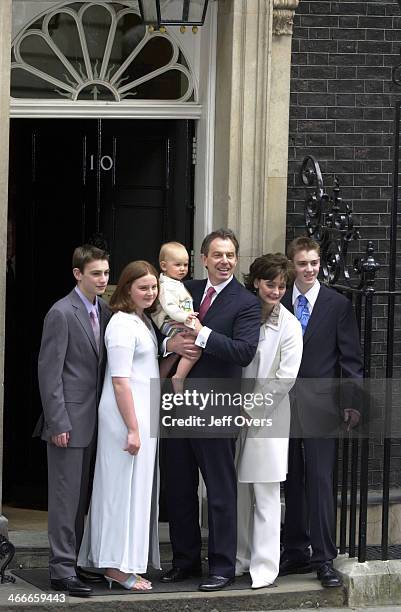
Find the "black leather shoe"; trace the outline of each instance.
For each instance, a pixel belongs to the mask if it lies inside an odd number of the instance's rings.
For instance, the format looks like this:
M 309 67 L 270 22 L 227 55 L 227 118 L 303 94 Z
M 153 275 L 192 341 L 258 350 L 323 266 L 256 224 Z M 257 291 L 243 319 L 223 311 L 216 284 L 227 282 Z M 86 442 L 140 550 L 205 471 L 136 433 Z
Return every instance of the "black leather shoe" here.
M 105 582 L 105 580 L 102 574 L 100 574 L 93 572 L 88 571 L 81 568 L 77 568 L 76 571 L 77 576 L 81 581 L 91 583 L 101 583 Z
M 217 591 L 222 589 L 233 583 L 235 579 L 234 577 L 229 578 L 215 575 L 210 575 L 206 581 L 202 582 L 199 586 L 199 591 Z
M 75 576 L 65 578 L 61 579 L 51 579 L 50 581 L 52 589 L 58 591 L 62 591 L 69 594 L 70 596 L 85 597 L 89 597 L 92 593 L 92 588 L 86 585 L 82 582 Z
M 326 562 L 318 567 L 317 572 L 317 577 L 320 581 L 323 587 L 329 588 L 330 587 L 339 587 L 343 585 L 342 579 L 333 566 L 332 562 Z
M 186 569 L 177 567 L 173 567 L 168 571 L 160 578 L 161 582 L 165 583 L 169 583 L 180 582 L 192 577 L 198 577 L 202 576 L 202 572 L 201 568 L 192 568 Z
M 312 572 L 315 569 L 311 564 L 309 560 L 301 561 L 296 561 L 289 559 L 284 559 L 280 564 L 279 575 L 282 576 L 293 574 L 304 574 Z

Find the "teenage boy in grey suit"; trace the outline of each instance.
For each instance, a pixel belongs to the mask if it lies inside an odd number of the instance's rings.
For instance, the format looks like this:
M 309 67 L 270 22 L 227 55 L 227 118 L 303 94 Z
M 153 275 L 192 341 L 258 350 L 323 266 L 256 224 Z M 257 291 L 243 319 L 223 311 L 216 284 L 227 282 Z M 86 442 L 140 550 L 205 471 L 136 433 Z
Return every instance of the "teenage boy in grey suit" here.
M 316 569 L 318 578 L 324 587 L 341 587 L 341 579 L 333 566 L 333 560 L 337 555 L 334 533 L 335 511 L 333 489 L 333 475 L 336 468 L 336 437 L 341 419 L 345 422 L 348 429 L 356 425 L 359 420 L 360 397 L 359 392 L 363 371 L 358 329 L 350 300 L 332 289 L 320 284 L 317 278 L 320 266 L 320 248 L 318 243 L 308 237 L 299 237 L 288 246 L 288 257 L 293 261 L 296 275 L 294 286 L 288 290 L 282 300 L 282 304 L 295 314 L 300 321 L 303 332 L 303 354 L 297 382 L 291 393 L 291 438 L 289 444 L 288 473 L 285 488 L 286 505 L 284 531 L 284 549 L 280 566 L 280 574 L 305 573 Z M 342 384 L 340 388 L 340 373 L 342 377 Z
M 38 364 L 38 374 L 43 413 L 35 431 L 47 442 L 48 472 L 48 532 L 50 549 L 49 568 L 52 588 L 77 596 L 89 596 L 93 590 L 77 577 L 76 558 L 82 538 L 85 514 L 90 494 L 90 468 L 96 449 L 97 409 L 103 382 L 106 355 L 103 341 L 105 328 L 110 316 L 107 305 L 101 298 L 107 287 L 109 275 L 109 255 L 104 251 L 91 245 L 83 245 L 75 249 L 72 264 L 76 287 L 66 296 L 52 306 L 45 318 Z

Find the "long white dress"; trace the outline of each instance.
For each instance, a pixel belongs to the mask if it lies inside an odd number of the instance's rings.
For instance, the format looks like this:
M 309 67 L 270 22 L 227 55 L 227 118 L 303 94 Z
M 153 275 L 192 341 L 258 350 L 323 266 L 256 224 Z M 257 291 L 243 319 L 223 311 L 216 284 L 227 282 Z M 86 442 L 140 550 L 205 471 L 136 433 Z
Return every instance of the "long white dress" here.
M 149 321 L 149 327 L 134 313 L 117 312 L 111 319 L 105 333 L 105 344 L 107 349 L 108 361 L 99 409 L 98 443 L 91 504 L 78 557 L 78 565 L 82 567 L 116 568 L 128 573 L 145 573 L 149 562 L 156 568 L 160 568 L 158 537 L 158 473 L 157 456 L 160 391 L 156 336 Z M 127 428 L 117 406 L 112 383 L 112 376 L 129 378 L 139 427 L 141 446 L 137 455 L 133 456 L 124 450 L 127 440 Z

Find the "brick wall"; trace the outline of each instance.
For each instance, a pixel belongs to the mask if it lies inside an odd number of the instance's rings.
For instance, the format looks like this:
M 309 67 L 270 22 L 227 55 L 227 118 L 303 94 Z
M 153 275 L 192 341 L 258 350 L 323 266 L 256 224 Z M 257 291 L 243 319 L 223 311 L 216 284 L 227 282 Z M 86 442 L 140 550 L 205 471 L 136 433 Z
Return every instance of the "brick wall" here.
M 343 198 L 352 204 L 355 224 L 361 228 L 361 240 L 352 246 L 350 258 L 365 251 L 367 240 L 373 240 L 377 259 L 381 264 L 376 289 L 387 289 L 389 250 L 389 217 L 392 193 L 394 109 L 394 102 L 401 99 L 401 88 L 392 83 L 392 67 L 401 64 L 401 12 L 398 2 L 388 0 L 364 1 L 301 0 L 295 16 L 292 52 L 287 233 L 288 241 L 304 231 L 303 212 L 305 192 L 299 181 L 298 173 L 304 156 L 311 153 L 320 163 L 326 188 L 333 184 L 334 174 L 339 178 Z M 380 377 L 385 376 L 385 362 L 387 315 L 383 299 L 378 296 L 374 301 L 373 376 Z M 396 313 L 395 350 L 395 376 L 401 379 L 401 299 L 397 300 Z M 371 484 L 380 483 L 380 459 L 370 473 Z M 397 289 L 401 289 L 401 266 L 398 267 Z M 398 264 L 401 264 L 401 248 L 398 248 Z M 394 475 L 393 482 L 401 480 Z

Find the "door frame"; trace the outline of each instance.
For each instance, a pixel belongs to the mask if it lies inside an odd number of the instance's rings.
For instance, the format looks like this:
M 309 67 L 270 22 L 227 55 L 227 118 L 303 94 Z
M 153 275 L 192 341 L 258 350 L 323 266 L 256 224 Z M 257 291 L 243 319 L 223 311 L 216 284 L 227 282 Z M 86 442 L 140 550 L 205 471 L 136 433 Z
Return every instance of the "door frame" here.
M 114 102 L 53 100 L 25 99 L 10 98 L 10 119 L 26 118 L 49 119 L 145 119 L 193 119 L 195 123 L 196 144 L 194 146 L 194 161 L 196 165 L 194 183 L 194 205 L 195 209 L 194 220 L 194 277 L 205 278 L 205 271 L 200 261 L 200 249 L 203 237 L 213 229 L 213 204 L 215 116 L 217 25 L 217 3 L 210 3 L 208 21 L 208 32 L 200 60 L 203 90 L 200 94 L 201 103 L 189 102 L 182 103 L 146 100 Z
M 217 60 L 217 2 L 211 2 L 209 8 L 207 22 L 208 36 L 204 36 L 200 58 L 200 80 L 199 95 L 200 103 L 187 102 L 183 104 L 148 100 L 137 100 L 134 104 L 127 101 L 118 102 L 82 101 L 72 103 L 68 101 L 35 100 L 10 98 L 10 119 L 27 118 L 57 119 L 61 118 L 76 119 L 155 119 L 193 119 L 195 123 L 196 145 L 196 166 L 194 178 L 194 254 L 193 258 L 195 278 L 206 278 L 206 272 L 200 261 L 200 249 L 204 236 L 213 230 L 214 186 L 215 105 Z M 201 525 L 205 526 L 206 487 L 200 478 L 199 508 Z

